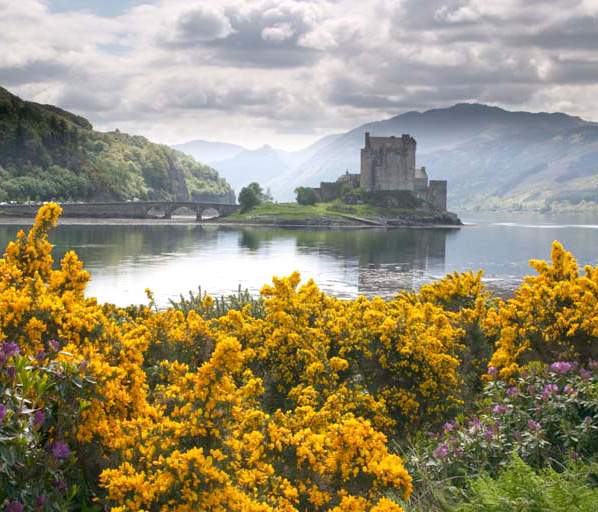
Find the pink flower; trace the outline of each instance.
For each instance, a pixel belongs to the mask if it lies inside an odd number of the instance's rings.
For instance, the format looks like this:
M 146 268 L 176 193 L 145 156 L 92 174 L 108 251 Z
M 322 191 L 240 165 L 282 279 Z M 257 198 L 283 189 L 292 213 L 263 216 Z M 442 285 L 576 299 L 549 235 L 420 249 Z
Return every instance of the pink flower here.
M 498 371 L 496 367 L 492 366 L 491 365 L 488 369 L 488 374 L 492 377 L 496 376 L 498 373 Z
M 16 501 L 11 501 L 6 504 L 5 508 L 5 512 L 23 512 L 24 508 L 24 505 L 19 501 L 14 500 Z
M 494 406 L 492 410 L 495 415 L 499 415 L 503 414 L 506 410 L 505 406 L 499 404 L 499 405 Z
M 19 353 L 19 349 L 18 345 L 14 342 L 3 342 L 2 345 L 2 352 L 7 356 L 5 357 L 10 357 L 15 355 Z
M 449 452 L 449 448 L 445 443 L 434 450 L 433 455 L 436 459 L 443 459 L 447 457 Z
M 44 411 L 39 410 L 34 413 L 33 422 L 33 428 L 37 430 L 43 426 L 45 420 L 45 416 L 43 412 Z
M 61 441 L 55 441 L 52 445 L 51 452 L 53 456 L 59 459 L 67 459 L 70 455 L 70 450 L 68 446 L 65 442 Z
M 537 422 L 531 419 L 529 420 L 528 421 L 528 428 L 537 432 L 539 432 L 541 429 L 541 425 Z

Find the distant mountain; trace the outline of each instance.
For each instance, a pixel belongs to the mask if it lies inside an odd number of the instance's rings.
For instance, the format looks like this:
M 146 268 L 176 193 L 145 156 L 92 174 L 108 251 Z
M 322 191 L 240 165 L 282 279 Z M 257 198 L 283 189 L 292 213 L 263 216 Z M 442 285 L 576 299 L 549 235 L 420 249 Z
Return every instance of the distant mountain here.
M 44 105 L 22 100 L 0 87 L 0 200 L 96 200 L 159 199 L 168 200 L 205 199 L 217 201 L 234 201 L 234 195 L 229 185 L 214 169 L 198 163 L 190 157 L 163 145 L 154 144 L 143 137 L 127 135 L 118 131 L 107 133 L 94 131 L 91 124 L 84 118 L 50 105 Z
M 243 147 L 235 144 L 214 141 L 196 140 L 171 146 L 174 149 L 180 151 L 193 157 L 198 161 L 209 165 L 210 163 L 230 159 L 247 149 Z
M 269 146 L 265 145 L 255 150 L 246 150 L 229 159 L 213 163 L 214 167 L 224 176 L 237 193 L 244 187 L 252 182 L 258 182 L 265 189 L 274 178 L 289 172 L 292 168 L 291 159 L 290 154 L 276 150 Z
M 541 113 L 511 112 L 495 107 L 477 104 L 458 104 L 453 107 L 420 112 L 411 112 L 385 120 L 366 124 L 348 132 L 320 142 L 318 149 L 308 158 L 268 184 L 277 200 L 292 199 L 294 187 L 316 185 L 321 181 L 331 181 L 347 170 L 359 173 L 360 151 L 364 144 L 364 133 L 369 132 L 375 136 L 410 134 L 417 140 L 417 166 L 425 166 L 431 179 L 448 179 L 449 206 L 453 208 L 528 208 L 537 209 L 580 204 L 582 200 L 598 203 L 598 124 L 561 113 Z

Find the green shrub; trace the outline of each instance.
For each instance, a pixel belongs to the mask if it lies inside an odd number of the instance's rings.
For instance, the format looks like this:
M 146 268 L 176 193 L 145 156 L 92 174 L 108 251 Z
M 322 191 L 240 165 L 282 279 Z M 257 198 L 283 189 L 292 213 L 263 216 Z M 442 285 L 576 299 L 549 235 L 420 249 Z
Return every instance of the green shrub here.
M 598 377 L 595 364 L 589 369 L 579 368 L 578 363 L 556 362 L 549 366 L 535 364 L 525 370 L 519 378 L 510 383 L 498 380 L 489 382 L 484 389 L 484 397 L 474 405 L 475 414 L 466 417 L 460 414 L 455 421 L 445 424 L 442 432 L 430 435 L 428 439 L 420 438 L 417 446 L 409 457 L 414 467 L 412 471 L 420 481 L 438 481 L 449 478 L 453 484 L 463 486 L 469 476 L 483 472 L 495 477 L 509 459 L 509 454 L 516 451 L 526 463 L 538 470 L 553 462 L 579 456 L 589 458 L 598 455 Z
M 579 463 L 572 463 L 560 473 L 551 468 L 544 469 L 538 474 L 514 452 L 511 460 L 495 480 L 487 474 L 480 476 L 471 482 L 471 497 L 469 502 L 456 507 L 454 511 L 463 512 L 533 512 L 537 511 L 566 512 L 595 512 L 598 508 L 598 489 L 589 482 L 595 479 L 598 466 Z
M 295 189 L 296 196 L 296 200 L 299 205 L 313 205 L 321 201 L 320 195 L 318 193 L 314 188 L 308 187 L 299 187 Z
M 77 459 L 73 453 L 85 451 L 75 439 L 75 427 L 80 413 L 93 393 L 93 383 L 85 375 L 86 363 L 58 362 L 58 342 L 50 341 L 47 351 L 40 350 L 36 358 L 21 356 L 17 344 L 4 342 L 0 346 L 0 510 L 19 510 L 19 503 L 27 511 L 57 510 L 64 511 L 81 509 L 81 500 L 90 501 L 84 497 L 89 492 L 83 479 L 90 464 L 94 464 L 94 457 Z M 65 353 L 60 353 L 62 358 L 69 356 Z

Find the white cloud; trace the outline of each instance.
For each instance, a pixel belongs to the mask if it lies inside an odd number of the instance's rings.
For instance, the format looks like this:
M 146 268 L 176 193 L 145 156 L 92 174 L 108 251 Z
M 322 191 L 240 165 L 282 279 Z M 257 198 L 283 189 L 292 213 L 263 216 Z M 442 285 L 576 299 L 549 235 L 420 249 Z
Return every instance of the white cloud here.
M 483 101 L 507 107 L 554 110 L 560 108 L 597 120 L 595 64 L 598 60 L 598 42 L 595 35 L 598 24 L 598 0 L 425 0 L 373 0 L 365 6 L 362 0 L 161 0 L 131 8 L 122 15 L 108 18 L 85 12 L 51 12 L 45 0 L 0 0 L 0 84 L 28 99 L 60 104 L 90 118 L 100 129 L 119 127 L 174 143 L 173 137 L 212 136 L 239 142 L 261 137 L 263 142 L 300 140 L 414 109 L 423 109 L 460 101 Z
M 265 41 L 279 42 L 283 41 L 292 37 L 294 33 L 294 29 L 290 23 L 280 23 L 271 27 L 267 27 L 262 30 L 261 36 Z

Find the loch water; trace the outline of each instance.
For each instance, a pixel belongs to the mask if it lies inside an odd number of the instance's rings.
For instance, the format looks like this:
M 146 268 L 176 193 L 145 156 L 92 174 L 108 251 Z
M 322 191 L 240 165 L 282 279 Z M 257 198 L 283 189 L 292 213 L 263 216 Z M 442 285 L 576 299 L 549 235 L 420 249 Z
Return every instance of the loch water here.
M 274 276 L 286 276 L 298 269 L 304 281 L 312 277 L 324 291 L 342 298 L 352 298 L 358 295 L 390 297 L 402 289 L 411 289 L 438 279 L 451 272 L 483 269 L 485 281 L 491 289 L 506 296 L 521 283 L 523 276 L 535 273 L 529 268 L 528 259 L 549 259 L 552 240 L 559 240 L 577 259 L 580 265 L 598 265 L 598 214 L 463 213 L 459 214 L 465 225 L 459 229 L 320 229 L 231 226 L 197 223 L 192 219 L 174 219 L 169 222 L 106 222 L 63 220 L 50 236 L 57 261 L 68 250 L 76 250 L 92 277 L 86 293 L 100 301 L 124 305 L 147 302 L 144 290 L 149 287 L 154 293 L 159 306 L 167 306 L 169 300 L 199 288 L 215 296 L 226 295 L 236 292 L 240 286 L 254 294 Z M 32 220 L 9 221 L 0 219 L 0 245 L 3 249 L 20 228 L 27 229 Z

